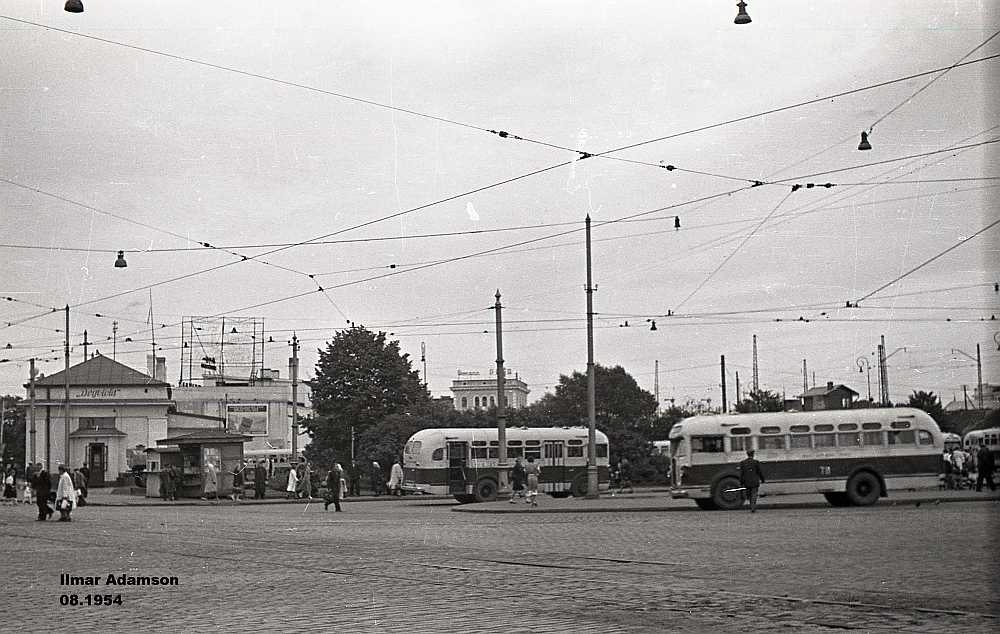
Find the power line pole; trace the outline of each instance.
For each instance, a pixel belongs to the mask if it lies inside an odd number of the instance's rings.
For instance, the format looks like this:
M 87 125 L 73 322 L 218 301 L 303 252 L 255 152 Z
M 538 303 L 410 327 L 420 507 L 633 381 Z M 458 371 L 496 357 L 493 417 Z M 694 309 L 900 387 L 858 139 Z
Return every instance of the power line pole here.
M 298 342 L 296 334 L 293 333 L 292 344 L 292 357 L 290 362 L 292 408 L 291 437 L 292 460 L 297 459 L 298 443 L 297 439 L 298 433 L 297 409 L 298 389 Z
M 725 366 L 725 355 L 720 355 L 721 363 L 721 378 L 722 400 L 722 413 L 727 413 L 728 409 L 727 404 L 726 375 Z
M 735 373 L 735 403 L 737 408 L 741 402 L 741 393 L 739 373 L 738 370 Z
M 981 359 L 980 344 L 976 343 L 976 350 L 977 373 L 978 385 L 978 406 L 979 410 L 984 410 L 982 372 Z
M 808 390 L 808 381 L 807 360 L 803 358 L 802 364 L 802 368 L 803 394 Z
M 113 360 L 116 360 L 116 350 L 117 338 L 118 322 L 114 320 L 112 325 L 113 337 Z
M 880 399 L 883 406 L 888 406 L 889 402 L 887 380 L 885 338 L 883 334 L 880 338 L 880 343 L 878 348 L 879 352 Z
M 585 221 L 586 235 L 586 282 L 587 316 L 587 347 L 588 351 L 587 374 L 588 449 L 588 465 L 587 469 L 588 483 L 586 498 L 595 499 L 599 497 L 598 480 L 598 470 L 596 460 L 596 432 L 595 375 L 593 336 L 593 297 L 591 247 L 591 219 L 588 213 Z
M 30 359 L 29 374 L 29 421 L 30 419 L 29 438 L 31 447 L 30 451 L 31 455 L 31 463 L 35 465 L 37 461 L 36 454 L 36 429 L 35 406 L 35 379 L 36 375 L 35 358 Z M 45 468 L 48 469 L 48 464 Z
M 752 389 L 753 393 L 757 393 L 759 390 L 758 358 L 757 336 L 753 335 L 752 382 Z
M 421 342 L 421 359 L 423 371 L 423 376 L 425 391 L 428 390 L 428 379 L 427 375 L 426 354 L 426 347 L 424 342 Z
M 499 497 L 505 497 L 509 494 L 507 464 L 506 421 L 505 388 L 505 377 L 502 341 L 502 306 L 500 301 L 501 295 L 498 288 L 495 295 L 496 327 L 496 369 L 497 377 L 496 381 L 497 399 L 496 411 L 498 435 L 498 457 Z
M 660 413 L 659 379 L 658 360 L 654 360 L 654 394 L 656 402 L 656 414 L 659 415 Z
M 69 377 L 70 359 L 70 343 L 69 339 L 70 325 L 70 320 L 69 305 L 65 305 L 65 349 L 64 390 L 64 408 L 63 412 L 64 416 L 64 463 L 69 469 L 70 461 L 70 381 Z

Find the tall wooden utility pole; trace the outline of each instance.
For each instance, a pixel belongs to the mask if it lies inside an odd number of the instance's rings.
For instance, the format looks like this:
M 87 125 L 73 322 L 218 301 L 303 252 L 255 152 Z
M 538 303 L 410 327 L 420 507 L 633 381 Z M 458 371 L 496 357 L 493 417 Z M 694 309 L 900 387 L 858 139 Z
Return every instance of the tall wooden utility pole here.
M 504 497 L 509 493 L 507 465 L 506 420 L 505 385 L 505 376 L 502 341 L 502 319 L 501 315 L 502 307 L 500 301 L 501 295 L 499 289 L 497 289 L 494 308 L 496 312 L 496 343 L 497 355 L 496 362 L 497 384 L 497 404 L 496 409 L 498 436 L 498 459 L 499 493 Z

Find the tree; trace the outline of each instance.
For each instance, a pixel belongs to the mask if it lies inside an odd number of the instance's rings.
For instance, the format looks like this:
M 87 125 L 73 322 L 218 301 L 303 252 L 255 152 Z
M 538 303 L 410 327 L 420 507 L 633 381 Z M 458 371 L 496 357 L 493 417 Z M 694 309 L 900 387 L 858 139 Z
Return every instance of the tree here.
M 325 349 L 319 350 L 319 360 L 315 368 L 315 378 L 309 382 L 314 418 L 304 422 L 313 440 L 306 450 L 307 457 L 322 464 L 349 459 L 351 426 L 359 438 L 392 414 L 418 414 L 429 410 L 431 401 L 407 355 L 400 352 L 398 341 L 386 341 L 386 333 L 369 331 L 361 325 L 337 333 Z
M 3 442 L 0 446 L 0 459 L 3 464 L 24 464 L 26 457 L 26 411 L 21 402 L 22 398 L 18 396 L 5 395 L 0 397 L 3 401 L 3 415 L 0 423 L 3 427 L 2 438 Z
M 908 397 L 908 406 L 921 409 L 926 412 L 939 423 L 944 419 L 944 412 L 939 399 L 933 392 L 915 391 Z
M 595 369 L 595 411 L 598 424 L 605 430 L 652 419 L 656 410 L 656 399 L 651 393 L 639 387 L 635 380 L 620 366 L 609 368 L 596 364 Z M 546 394 L 533 407 L 558 425 L 587 425 L 587 377 L 585 373 L 575 372 L 571 376 L 562 375 L 554 394 Z
M 736 405 L 736 411 L 740 413 L 771 412 L 779 412 L 784 410 L 784 400 L 778 393 L 765 390 L 750 391 L 749 398 L 745 399 Z

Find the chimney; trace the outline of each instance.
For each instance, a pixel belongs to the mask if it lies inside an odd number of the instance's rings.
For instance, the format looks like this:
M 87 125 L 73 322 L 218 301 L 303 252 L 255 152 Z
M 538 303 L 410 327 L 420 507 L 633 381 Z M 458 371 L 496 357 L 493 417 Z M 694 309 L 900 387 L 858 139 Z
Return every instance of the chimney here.
M 834 386 L 833 382 L 832 381 L 828 381 L 827 384 L 827 388 L 828 390 L 832 390 Z

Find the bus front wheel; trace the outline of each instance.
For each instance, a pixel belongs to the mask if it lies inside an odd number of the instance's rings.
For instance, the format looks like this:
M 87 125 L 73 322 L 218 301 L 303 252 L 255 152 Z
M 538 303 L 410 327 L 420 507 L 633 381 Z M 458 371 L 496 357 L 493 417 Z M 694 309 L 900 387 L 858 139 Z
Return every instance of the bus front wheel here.
M 732 476 L 728 476 L 721 479 L 716 483 L 711 500 L 718 509 L 725 510 L 735 510 L 741 507 L 743 503 L 743 498 L 742 491 L 735 491 L 731 490 L 741 488 L 738 478 Z
M 481 502 L 491 502 L 496 500 L 498 490 L 497 483 L 493 480 L 489 478 L 483 478 L 476 483 L 474 491 L 476 501 Z
M 851 504 L 858 506 L 866 506 L 874 504 L 878 499 L 880 492 L 880 485 L 877 477 L 869 471 L 863 471 L 855 474 L 848 482 L 846 494 Z

